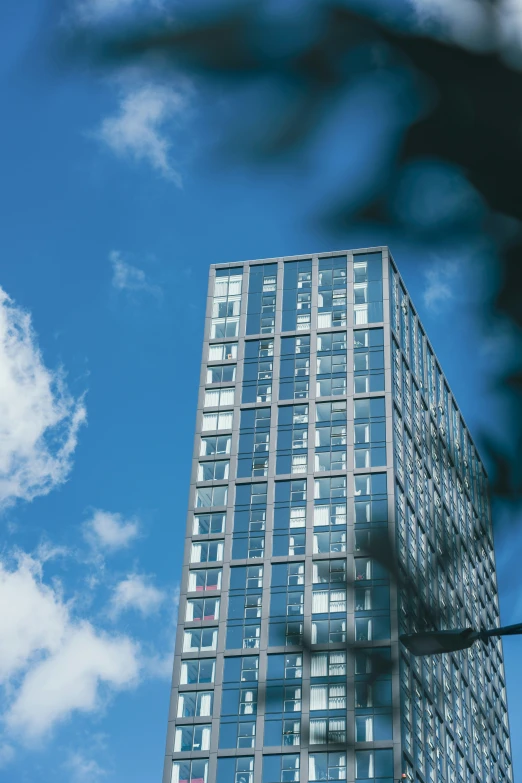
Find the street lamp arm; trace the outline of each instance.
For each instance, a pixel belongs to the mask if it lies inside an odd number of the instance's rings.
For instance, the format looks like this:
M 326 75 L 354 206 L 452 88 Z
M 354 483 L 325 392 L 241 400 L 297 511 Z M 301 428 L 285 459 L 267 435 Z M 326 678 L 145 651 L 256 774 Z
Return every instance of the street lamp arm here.
M 424 631 L 400 635 L 399 640 L 414 656 L 421 656 L 454 652 L 470 648 L 477 640 L 487 644 L 489 637 L 515 635 L 522 635 L 522 623 L 513 625 L 477 631 L 472 628 L 446 630 L 442 631 Z
M 520 635 L 522 634 L 522 623 L 512 625 L 480 631 L 480 640 L 484 640 L 487 638 L 497 636 Z

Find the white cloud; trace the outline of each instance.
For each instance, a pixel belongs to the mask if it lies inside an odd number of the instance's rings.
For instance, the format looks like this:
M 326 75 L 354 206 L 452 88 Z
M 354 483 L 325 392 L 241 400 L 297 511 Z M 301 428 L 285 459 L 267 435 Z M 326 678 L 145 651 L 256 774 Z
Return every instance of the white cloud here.
M 471 49 L 482 50 L 497 49 L 505 60 L 519 69 L 522 65 L 522 0 L 499 0 L 497 4 L 476 0 L 410 0 L 421 26 L 433 29 L 433 22 L 437 23 L 445 36 L 458 44 Z
M 145 616 L 156 612 L 165 599 L 165 594 L 150 583 L 150 578 L 137 574 L 131 574 L 125 579 L 118 583 L 111 599 L 111 613 L 116 616 L 129 609 L 135 609 Z
M 18 499 L 30 500 L 39 495 L 44 495 L 66 480 L 72 466 L 72 457 L 77 444 L 78 430 L 86 420 L 86 411 L 82 397 L 75 399 L 67 389 L 62 370 L 52 371 L 45 367 L 32 326 L 30 314 L 14 304 L 10 297 L 0 287 L 0 508 L 8 506 Z
M 90 783 L 100 779 L 106 776 L 107 772 L 100 766 L 96 760 L 87 758 L 83 753 L 78 751 L 71 754 L 67 761 L 63 766 L 69 772 L 71 779 L 74 783 Z
M 113 269 L 112 286 L 118 290 L 125 291 L 143 291 L 159 297 L 162 292 L 159 286 L 150 282 L 143 270 L 124 261 L 119 251 L 112 251 L 109 256 L 110 261 Z
M 100 708 L 110 693 L 131 687 L 137 683 L 140 671 L 140 656 L 138 647 L 129 637 L 97 631 L 89 621 L 73 618 L 71 609 L 57 588 L 44 584 L 42 576 L 42 563 L 23 553 L 11 567 L 5 562 L 0 565 L 0 683 L 4 688 L 4 721 L 11 734 L 27 742 L 42 737 L 76 711 L 92 712 Z
M 71 0 L 66 18 L 82 23 L 80 24 L 90 25 L 104 22 L 125 14 L 129 12 L 134 12 L 142 9 L 160 9 L 164 6 L 162 0 Z
M 84 533 L 88 541 L 94 546 L 101 549 L 114 551 L 128 546 L 139 536 L 139 522 L 135 519 L 125 520 L 120 513 L 113 513 L 99 509 L 95 509 L 91 518 L 84 525 Z
M 445 262 L 435 259 L 431 263 L 431 267 L 425 270 L 426 286 L 423 292 L 424 303 L 427 308 L 433 311 L 438 311 L 455 298 L 456 281 L 459 271 L 459 265 L 455 262 Z
M 182 179 L 171 158 L 171 150 L 172 144 L 168 134 L 175 121 L 181 117 L 187 107 L 187 95 L 185 89 L 139 80 L 136 75 L 128 74 L 120 80 L 120 94 L 117 114 L 104 119 L 94 135 L 119 157 L 128 157 L 149 163 L 157 173 L 181 187 Z

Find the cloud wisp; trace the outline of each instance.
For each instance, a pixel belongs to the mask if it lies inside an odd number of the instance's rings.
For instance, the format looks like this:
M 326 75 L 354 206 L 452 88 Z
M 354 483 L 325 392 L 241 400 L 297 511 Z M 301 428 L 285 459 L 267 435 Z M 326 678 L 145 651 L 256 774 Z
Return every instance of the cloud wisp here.
M 162 0 L 71 0 L 67 9 L 66 20 L 88 26 L 115 20 L 131 13 L 135 13 L 142 10 L 149 11 L 158 11 L 162 10 L 164 5 Z
M 121 514 L 100 509 L 95 509 L 90 519 L 85 522 L 83 528 L 84 535 L 88 542 L 95 548 L 109 552 L 127 548 L 140 535 L 139 523 L 137 519 L 125 520 Z
M 455 262 L 445 262 L 435 259 L 432 266 L 425 270 L 426 285 L 423 291 L 423 298 L 426 308 L 433 312 L 439 312 L 445 308 L 450 302 L 454 300 L 456 295 L 455 290 L 457 279 L 459 275 L 459 265 Z
M 187 107 L 187 94 L 185 89 L 144 81 L 128 74 L 120 80 L 120 92 L 117 113 L 104 119 L 94 135 L 101 142 L 112 152 L 119 157 L 147 163 L 163 178 L 181 188 L 182 178 L 172 159 L 172 142 L 168 133 L 183 116 Z
M 0 435 L 0 508 L 12 505 L 18 498 L 29 501 L 40 495 L 45 495 L 67 479 L 72 466 L 72 457 L 77 445 L 79 428 L 86 422 L 86 409 L 82 397 L 76 398 L 67 390 L 63 370 L 50 370 L 45 366 L 32 325 L 30 314 L 16 305 L 4 290 L 0 288 L 0 419 L 2 423 Z
M 73 616 L 72 609 L 57 586 L 43 583 L 43 564 L 27 554 L 19 554 L 14 562 L 0 561 L 0 684 L 4 689 L 3 720 L 10 735 L 21 741 L 34 741 L 46 736 L 58 724 L 77 712 L 89 713 L 97 710 L 111 694 L 137 685 L 140 672 L 140 651 L 136 643 L 127 636 L 96 629 L 91 622 Z
M 156 613 L 165 599 L 165 594 L 151 583 L 150 577 L 138 574 L 132 574 L 117 584 L 111 599 L 111 614 L 118 617 L 122 612 L 130 610 L 136 610 L 144 617 Z
M 119 251 L 111 251 L 109 258 L 113 270 L 112 285 L 117 291 L 135 292 L 142 292 L 150 294 L 161 299 L 162 294 L 162 290 L 159 285 L 152 283 L 147 277 L 146 273 L 141 269 L 123 260 L 122 255 Z

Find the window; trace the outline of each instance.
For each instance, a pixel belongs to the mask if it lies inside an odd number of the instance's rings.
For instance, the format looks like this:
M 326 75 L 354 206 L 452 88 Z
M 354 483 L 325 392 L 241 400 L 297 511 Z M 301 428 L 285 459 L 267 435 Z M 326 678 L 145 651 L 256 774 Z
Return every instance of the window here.
M 231 430 L 232 429 L 233 411 L 221 411 L 223 412 L 209 413 L 203 413 L 202 431 L 205 432 L 210 431 Z
M 238 478 L 244 478 L 254 476 L 268 476 L 268 458 L 270 435 L 270 408 L 245 409 L 241 413 L 238 465 Z
M 208 361 L 220 361 L 233 359 L 237 359 L 237 343 L 225 343 L 217 344 L 218 343 L 209 345 L 209 352 Z
M 342 651 L 328 652 L 312 653 L 311 660 L 311 677 L 330 677 L 339 676 L 346 677 L 347 672 L 346 663 L 346 652 Z
M 268 680 L 283 679 L 302 679 L 302 673 L 303 657 L 301 653 L 296 653 L 288 654 L 284 654 L 268 655 Z
M 353 256 L 354 286 L 354 324 L 359 325 L 383 321 L 382 302 L 382 256 L 380 252 L 376 253 L 358 254 Z
M 224 532 L 226 515 L 221 513 L 215 514 L 199 514 L 194 516 L 193 531 L 193 535 L 206 535 L 219 534 Z
M 346 526 L 346 503 L 334 503 L 332 504 L 326 504 L 316 505 L 314 509 L 314 527 L 336 525 Z
M 198 487 L 196 490 L 196 508 L 218 506 L 219 507 L 226 506 L 227 502 L 228 488 L 225 484 L 222 486 L 218 486 Z
M 386 523 L 388 519 L 387 506 L 388 505 L 386 475 L 385 473 L 374 473 L 370 474 L 359 474 L 354 477 L 354 508 L 355 524 L 375 524 Z
M 254 769 L 254 757 L 246 756 L 240 756 L 236 757 L 224 757 L 218 759 L 217 783 L 253 783 Z
M 346 551 L 346 530 L 333 530 L 335 531 L 319 532 L 314 532 L 313 539 L 313 554 L 341 553 Z M 316 507 L 320 509 L 324 507 Z
M 327 613 L 346 612 L 347 608 L 346 603 L 346 590 L 319 590 L 315 589 L 312 593 L 312 614 L 323 613 Z
M 192 629 L 184 631 L 183 644 L 183 652 L 195 652 L 212 651 L 216 650 L 218 628 L 205 628 L 203 629 Z
M 282 337 L 281 342 L 280 383 L 279 398 L 283 400 L 308 398 L 309 390 L 310 358 L 310 336 L 305 336 L 294 337 Z
M 217 590 L 221 589 L 221 579 L 222 573 L 221 569 L 204 569 L 200 570 L 192 570 L 189 572 L 188 585 L 188 592 L 196 592 Z
M 275 321 L 277 264 L 263 264 L 250 266 L 248 303 L 247 312 L 247 334 L 256 334 L 260 333 L 269 334 L 274 332 Z
M 230 364 L 220 365 L 209 366 L 207 369 L 206 383 L 209 384 L 213 383 L 234 382 L 236 378 L 236 365 Z
M 310 688 L 310 711 L 323 710 L 346 710 L 347 705 L 346 698 L 346 684 L 332 684 L 312 685 Z
M 272 398 L 272 387 L 274 343 L 271 339 L 267 340 L 246 341 L 245 346 L 245 356 L 243 376 L 243 385 L 242 402 L 270 402 Z
M 275 754 L 273 755 L 265 755 L 263 758 L 263 775 L 262 779 L 263 783 L 299 783 L 300 765 L 300 756 L 296 754 L 281 755 Z
M 337 257 L 333 258 L 319 258 L 319 281 L 318 304 L 318 329 L 342 326 L 346 326 L 346 283 L 347 279 L 346 268 L 346 257 Z
M 346 718 L 312 718 L 310 721 L 310 745 L 318 744 L 337 743 L 335 744 L 346 743 Z
M 284 264 L 282 322 L 282 331 L 290 331 L 310 328 L 311 288 L 311 274 L 312 264 L 311 260 L 285 262 Z
M 295 746 L 300 745 L 300 729 L 301 723 L 300 719 L 285 719 L 283 722 L 283 729 L 282 742 L 283 746 Z
M 336 753 L 311 753 L 309 756 L 309 781 L 346 780 L 346 754 L 342 752 Z
M 389 616 L 378 616 L 374 617 L 355 618 L 355 639 L 357 642 L 362 641 L 370 641 L 390 638 L 390 623 Z
M 221 460 L 219 461 L 212 461 L 200 462 L 198 466 L 198 481 L 206 481 L 225 480 L 229 478 L 229 460 Z
M 213 691 L 193 691 L 189 692 L 184 692 L 179 694 L 177 716 L 178 718 L 197 717 L 209 717 L 212 715 L 213 703 Z M 211 662 L 215 665 L 215 661 Z M 205 661 L 200 662 L 205 664 Z
M 191 725 L 189 726 L 180 726 L 176 728 L 174 746 L 174 752 L 195 751 L 200 751 L 209 750 L 210 746 L 211 725 Z
M 259 659 L 257 655 L 249 655 L 247 656 L 242 656 L 226 657 L 224 667 L 224 683 L 237 682 L 257 682 L 259 670 Z
M 215 659 L 197 659 L 193 660 L 183 660 L 181 666 L 180 684 L 191 684 L 214 683 L 215 677 Z
M 339 560 L 319 560 L 313 562 L 313 584 L 323 584 L 331 582 L 340 583 L 346 583 L 346 560 L 341 559 Z
M 362 393 L 384 391 L 384 342 L 383 329 L 373 329 L 369 330 L 354 330 L 354 393 Z
M 346 497 L 346 476 L 338 476 L 340 477 L 323 478 L 315 479 L 314 484 L 314 496 L 316 500 L 327 500 Z
M 347 639 L 347 625 L 345 619 L 340 619 L 312 620 L 312 644 L 322 644 L 345 643 Z
M 385 401 L 383 397 L 375 397 L 371 398 L 354 400 L 354 452 L 355 468 L 375 467 L 386 464 L 386 435 L 385 412 Z
M 226 435 L 224 436 L 202 437 L 200 444 L 200 456 L 211 456 L 219 454 L 230 454 L 231 448 L 231 435 Z
M 173 762 L 172 775 L 171 783 L 207 783 L 208 773 L 208 760 L 202 759 L 192 761 L 188 760 Z
M 214 407 L 229 406 L 234 404 L 234 396 L 235 390 L 234 386 L 229 388 L 221 388 L 205 390 L 204 407 Z
M 374 715 L 361 715 L 355 717 L 355 737 L 357 742 L 368 742 L 388 740 L 393 740 L 393 726 L 392 715 L 389 713 L 379 713 Z
M 237 336 L 239 332 L 239 317 L 241 305 L 241 296 L 242 274 L 232 274 L 226 277 L 216 277 L 212 310 L 211 331 L 210 335 L 211 339 L 231 337 Z
M 326 396 L 346 394 L 346 333 L 334 333 L 332 334 L 320 334 L 317 338 L 317 388 L 316 392 L 317 396 Z
M 191 563 L 215 562 L 223 559 L 223 551 L 224 541 L 209 541 L 192 542 L 191 559 Z
M 381 750 L 355 751 L 356 771 L 356 780 L 383 779 L 393 780 L 393 752 L 390 748 Z
M 188 599 L 186 607 L 186 615 L 185 620 L 188 622 L 212 620 L 217 620 L 219 617 L 219 610 L 220 602 L 219 598 L 204 598 L 200 599 Z
M 333 402 L 316 403 L 316 423 L 337 422 L 345 422 L 347 417 L 346 406 L 346 401 L 337 401 Z

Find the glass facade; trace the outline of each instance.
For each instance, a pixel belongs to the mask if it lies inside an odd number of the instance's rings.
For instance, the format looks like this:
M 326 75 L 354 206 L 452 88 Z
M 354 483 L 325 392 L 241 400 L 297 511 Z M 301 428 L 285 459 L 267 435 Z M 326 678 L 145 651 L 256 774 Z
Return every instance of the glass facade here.
M 351 783 L 395 783 L 405 772 L 414 783 L 484 783 L 513 780 L 501 642 L 450 655 L 415 660 L 398 644 L 399 633 L 421 629 L 499 625 L 499 616 L 486 476 L 468 430 L 386 247 L 211 267 L 204 348 L 168 736 L 163 783 L 286 783 L 336 780 Z

